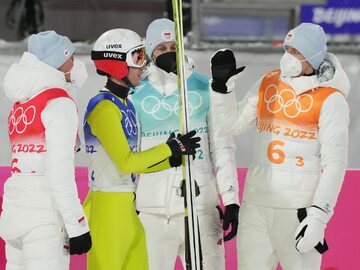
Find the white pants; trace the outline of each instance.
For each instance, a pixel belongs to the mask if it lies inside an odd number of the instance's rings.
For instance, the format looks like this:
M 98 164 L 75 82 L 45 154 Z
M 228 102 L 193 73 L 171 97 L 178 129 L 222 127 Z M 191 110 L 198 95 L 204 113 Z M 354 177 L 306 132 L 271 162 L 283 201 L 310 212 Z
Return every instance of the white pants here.
M 314 248 L 311 252 L 300 254 L 295 247 L 295 231 L 300 223 L 297 216 L 297 209 L 279 209 L 263 207 L 247 203 L 243 203 L 240 209 L 240 218 L 239 230 L 237 238 L 238 246 L 238 260 L 239 270 L 275 270 L 279 262 L 283 270 L 319 270 L 321 265 L 321 255 Z
M 69 268 L 70 257 L 68 249 L 64 248 L 64 245 L 68 246 L 67 234 L 65 233 L 64 229 L 56 225 L 46 225 L 38 227 L 31 230 L 23 236 L 10 240 L 6 240 L 6 260 L 7 258 L 6 270 L 68 270 Z
M 141 212 L 139 216 L 145 230 L 149 261 L 149 270 L 173 270 L 177 256 L 181 258 L 184 266 L 185 263 L 185 247 L 184 224 L 184 219 L 183 215 L 176 215 L 168 219 L 163 215 L 148 214 Z M 203 270 L 225 270 L 225 264 L 223 236 L 222 224 L 218 210 L 214 207 L 213 209 L 209 209 L 206 213 L 202 212 L 198 212 L 200 232 L 201 244 L 203 259 Z

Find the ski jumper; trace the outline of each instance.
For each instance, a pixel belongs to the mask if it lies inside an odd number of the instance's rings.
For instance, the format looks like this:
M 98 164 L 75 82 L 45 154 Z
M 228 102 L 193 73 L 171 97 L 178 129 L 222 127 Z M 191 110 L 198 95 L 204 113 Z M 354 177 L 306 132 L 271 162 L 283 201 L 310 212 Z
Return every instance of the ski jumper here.
M 3 208 L 0 221 L 0 235 L 6 242 L 7 269 L 47 269 L 64 270 L 69 268 L 69 247 L 68 238 L 81 235 L 89 231 L 86 219 L 78 197 L 74 174 L 75 145 L 78 123 L 78 117 L 75 103 L 64 89 L 66 83 L 63 73 L 38 60 L 35 56 L 25 52 L 20 61 L 10 68 L 4 80 L 5 91 L 8 97 L 15 102 L 8 119 L 8 131 L 10 139 L 12 155 L 11 170 L 12 176 L 5 182 Z M 17 78 L 20 71 L 24 75 L 21 79 Z
M 278 261 L 284 269 L 320 269 L 321 255 L 315 249 L 306 253 L 299 253 L 295 248 L 295 231 L 299 225 L 297 214 L 299 208 L 305 208 L 316 205 L 327 211 L 332 215 L 345 173 L 347 155 L 349 112 L 345 97 L 349 90 L 349 82 L 340 64 L 334 55 L 328 54 L 325 59 L 331 62 L 335 68 L 334 77 L 320 83 L 321 75 L 306 76 L 290 79 L 281 79 L 279 70 L 271 71 L 256 83 L 240 103 L 236 104 L 234 92 L 229 93 L 221 100 L 221 96 L 212 93 L 217 98 L 222 122 L 226 128 L 238 134 L 244 131 L 256 121 L 257 131 L 254 155 L 247 174 L 242 206 L 240 210 L 240 218 L 238 242 L 238 257 L 239 269 L 275 269 Z
M 235 147 L 231 137 L 219 129 L 213 118 L 214 109 L 210 100 L 209 79 L 193 71 L 187 80 L 189 104 L 190 128 L 196 130 L 201 139 L 194 163 L 193 175 L 200 189 L 200 194 L 197 198 L 198 215 L 204 264 L 204 269 L 225 269 L 222 222 L 219 213 L 216 207 L 219 203 L 218 194 L 222 195 L 224 204 L 238 203 L 237 180 L 234 155 Z M 172 168 L 160 172 L 140 175 L 140 179 L 137 186 L 137 208 L 140 212 L 139 216 L 145 228 L 151 270 L 158 269 L 168 270 L 173 269 L 176 259 L 179 255 L 184 263 L 184 199 L 181 195 L 182 171 L 178 168 Z M 178 133 L 180 123 L 178 102 L 179 98 L 176 83 L 176 75 L 168 73 L 153 65 L 148 70 L 148 80 L 144 80 L 131 97 L 137 112 L 141 134 L 141 150 L 145 150 L 165 140 L 171 132 Z
M 146 172 L 169 167 L 168 157 L 172 155 L 170 148 L 164 143 L 145 152 L 137 153 L 138 130 L 136 120 L 136 113 L 132 104 L 127 98 L 121 99 L 106 90 L 89 100 L 84 122 L 84 130 L 86 145 L 86 151 L 89 158 L 89 191 L 84 205 L 85 211 L 89 219 L 89 224 L 92 233 L 93 245 L 88 255 L 88 270 L 126 269 L 148 269 L 148 261 L 144 231 L 141 223 L 136 213 L 134 205 L 135 197 L 135 173 Z

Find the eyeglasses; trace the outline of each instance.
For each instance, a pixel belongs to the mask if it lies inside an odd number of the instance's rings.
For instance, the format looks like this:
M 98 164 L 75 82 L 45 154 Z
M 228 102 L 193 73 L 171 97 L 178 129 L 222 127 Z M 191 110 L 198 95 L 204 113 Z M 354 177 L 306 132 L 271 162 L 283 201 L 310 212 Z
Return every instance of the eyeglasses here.
M 144 45 L 139 47 L 137 47 L 129 51 L 126 56 L 126 61 L 129 67 L 135 67 L 139 68 L 143 67 L 146 63 L 146 53 Z

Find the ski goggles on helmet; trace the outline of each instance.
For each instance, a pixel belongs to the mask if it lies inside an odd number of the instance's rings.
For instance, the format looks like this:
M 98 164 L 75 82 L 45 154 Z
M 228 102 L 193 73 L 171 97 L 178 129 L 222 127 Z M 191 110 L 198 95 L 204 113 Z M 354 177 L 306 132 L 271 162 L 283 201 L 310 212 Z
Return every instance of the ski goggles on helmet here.
M 140 46 L 132 49 L 125 53 L 124 52 L 108 51 L 92 51 L 91 54 L 91 59 L 94 60 L 114 60 L 126 62 L 129 67 L 134 67 L 139 68 L 143 67 L 146 63 L 146 55 L 145 48 L 144 46 Z
M 135 67 L 139 68 L 143 67 L 146 63 L 146 53 L 144 45 L 130 50 L 126 55 L 126 61 L 129 67 Z

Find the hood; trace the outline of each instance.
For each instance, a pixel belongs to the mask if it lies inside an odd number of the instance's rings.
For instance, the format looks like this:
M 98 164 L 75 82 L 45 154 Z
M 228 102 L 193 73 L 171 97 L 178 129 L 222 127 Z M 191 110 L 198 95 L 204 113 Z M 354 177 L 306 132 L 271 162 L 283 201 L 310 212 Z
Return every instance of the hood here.
M 154 65 L 152 61 L 145 72 L 145 79 L 147 79 L 154 87 L 156 89 L 161 93 L 164 95 L 169 95 L 173 93 L 178 87 L 177 75 L 173 73 L 168 73 Z M 186 63 L 186 78 L 190 77 L 192 73 L 194 68 L 194 64 L 192 59 L 186 57 L 185 59 Z
M 343 69 L 341 64 L 338 59 L 334 54 L 330 53 L 327 53 L 325 57 L 325 61 L 329 61 L 333 66 L 335 70 L 333 76 L 324 80 L 320 80 L 319 86 L 324 87 L 329 87 L 334 88 L 340 91 L 345 97 L 349 95 L 350 89 L 350 82 L 348 78 L 348 77 Z
M 327 53 L 322 64 L 320 65 L 319 70 L 319 74 L 311 76 L 304 76 L 293 78 L 282 78 L 282 82 L 283 81 L 291 86 L 298 95 L 312 89 L 315 89 L 319 87 L 327 87 L 334 88 L 340 91 L 345 97 L 349 94 L 350 88 L 350 82 L 339 61 L 335 55 L 331 53 Z
M 26 51 L 18 62 L 12 65 L 6 74 L 4 80 L 4 90 L 7 97 L 14 102 L 22 102 L 27 100 L 42 91 L 51 88 L 60 88 L 67 89 L 67 84 L 65 80 L 64 73 L 48 65 L 41 61 L 34 55 Z

